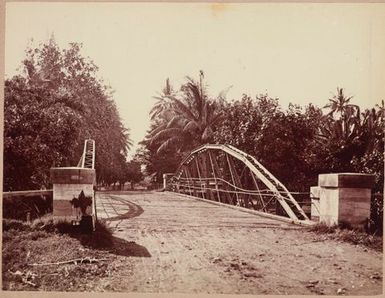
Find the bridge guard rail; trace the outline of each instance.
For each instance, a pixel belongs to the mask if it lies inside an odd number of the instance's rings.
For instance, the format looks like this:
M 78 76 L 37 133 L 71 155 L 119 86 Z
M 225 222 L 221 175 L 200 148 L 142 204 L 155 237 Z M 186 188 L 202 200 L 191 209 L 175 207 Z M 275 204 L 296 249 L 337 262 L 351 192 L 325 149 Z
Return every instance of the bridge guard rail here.
M 54 190 L 50 189 L 48 190 L 31 190 L 21 191 L 3 192 L 2 194 L 3 198 L 7 198 L 26 197 L 32 197 L 40 195 L 46 196 L 44 195 L 52 195 L 53 191 Z

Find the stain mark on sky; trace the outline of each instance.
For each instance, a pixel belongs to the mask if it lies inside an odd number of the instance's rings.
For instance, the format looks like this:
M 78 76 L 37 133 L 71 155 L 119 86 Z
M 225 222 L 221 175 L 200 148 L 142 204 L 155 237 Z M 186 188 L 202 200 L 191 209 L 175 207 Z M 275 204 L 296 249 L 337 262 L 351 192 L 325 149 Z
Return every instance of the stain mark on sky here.
M 213 16 L 218 16 L 222 14 L 225 11 L 229 9 L 229 4 L 223 3 L 213 3 L 209 5 Z

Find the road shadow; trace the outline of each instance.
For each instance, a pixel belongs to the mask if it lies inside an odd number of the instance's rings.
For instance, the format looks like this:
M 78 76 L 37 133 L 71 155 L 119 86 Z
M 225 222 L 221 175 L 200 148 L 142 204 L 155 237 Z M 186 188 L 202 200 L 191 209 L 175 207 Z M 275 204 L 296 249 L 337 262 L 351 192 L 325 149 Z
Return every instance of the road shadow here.
M 116 255 L 136 257 L 151 257 L 151 255 L 147 249 L 143 246 L 138 244 L 133 241 L 127 241 L 123 239 L 117 237 L 113 237 L 113 245 L 111 248 L 110 252 L 116 254 Z
M 95 231 L 91 233 L 82 233 L 78 231 L 74 231 L 73 228 L 69 231 L 63 231 L 71 237 L 78 239 L 81 244 L 85 247 L 118 255 L 128 257 L 151 257 L 151 255 L 147 249 L 147 248 L 132 241 L 127 241 L 123 239 L 113 236 L 111 228 L 106 225 L 103 221 L 97 221 Z
M 127 241 L 121 238 L 116 237 L 112 235 L 108 240 L 104 239 L 102 242 L 93 240 L 83 235 L 79 240 L 83 246 L 101 251 L 105 251 L 113 254 L 128 257 L 151 257 L 151 255 L 147 249 L 147 248 L 132 241 Z

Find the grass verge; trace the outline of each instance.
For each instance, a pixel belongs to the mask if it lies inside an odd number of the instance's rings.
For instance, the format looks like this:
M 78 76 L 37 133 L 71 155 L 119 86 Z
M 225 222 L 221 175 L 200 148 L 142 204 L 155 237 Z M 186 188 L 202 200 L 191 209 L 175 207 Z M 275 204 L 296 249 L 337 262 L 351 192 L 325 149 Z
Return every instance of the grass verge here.
M 3 219 L 3 238 L 2 265 L 3 290 L 30 290 L 81 291 L 94 290 L 99 279 L 108 275 L 112 269 L 110 264 L 115 255 L 108 253 L 113 246 L 112 232 L 104 223 L 98 222 L 95 233 L 89 234 L 81 234 L 71 224 L 54 220 L 50 218 L 42 218 L 29 223 L 16 220 Z
M 349 228 L 348 227 L 335 225 L 330 227 L 323 223 L 319 223 L 309 228 L 309 231 L 320 237 L 342 241 L 350 243 L 357 245 L 361 245 L 374 250 L 382 252 L 383 248 L 383 240 L 382 236 L 371 235 L 363 231 Z

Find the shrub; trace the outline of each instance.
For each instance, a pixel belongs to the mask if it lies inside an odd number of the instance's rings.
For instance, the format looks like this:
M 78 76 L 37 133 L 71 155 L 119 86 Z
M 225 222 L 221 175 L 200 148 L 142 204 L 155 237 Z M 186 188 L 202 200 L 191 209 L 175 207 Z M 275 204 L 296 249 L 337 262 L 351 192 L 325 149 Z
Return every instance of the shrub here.
M 317 235 L 321 236 L 325 236 L 328 238 L 351 243 L 357 245 L 361 245 L 380 251 L 382 251 L 383 244 L 382 237 L 368 234 L 360 230 L 351 228 L 347 225 L 340 225 L 328 226 L 323 223 L 319 223 L 309 228 L 309 230 Z
M 383 202 L 384 204 L 383 194 L 379 193 L 376 193 L 372 195 L 371 204 L 371 208 L 370 221 L 368 225 L 368 232 L 372 234 L 381 235 L 383 234 Z
M 44 196 L 40 195 L 36 195 L 27 198 L 22 196 L 16 197 L 3 198 L 3 218 L 21 220 L 27 220 L 27 215 L 29 212 L 29 217 L 31 220 L 52 212 L 52 208 L 53 200 L 52 195 L 48 195 Z

